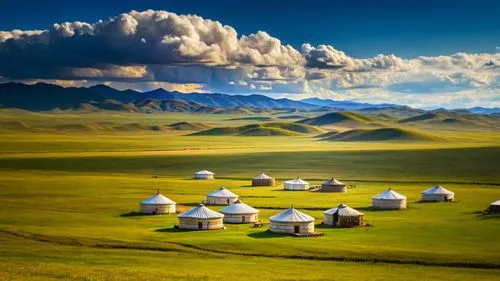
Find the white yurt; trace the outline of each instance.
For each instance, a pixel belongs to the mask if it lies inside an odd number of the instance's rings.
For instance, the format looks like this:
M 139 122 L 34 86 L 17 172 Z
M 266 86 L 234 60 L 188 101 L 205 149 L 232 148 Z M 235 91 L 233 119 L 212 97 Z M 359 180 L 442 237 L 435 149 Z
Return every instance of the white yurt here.
M 442 202 L 453 201 L 454 199 L 454 192 L 450 191 L 439 185 L 436 185 L 431 188 L 426 190 L 422 192 L 422 201 L 431 202 Z
M 498 200 L 490 204 L 488 211 L 492 213 L 500 213 L 500 200 Z
M 275 180 L 274 178 L 263 173 L 253 178 L 252 179 L 252 186 L 274 186 L 275 184 Z
M 178 215 L 179 223 L 179 228 L 183 229 L 200 230 L 213 230 L 220 229 L 224 228 L 223 221 L 224 215 L 208 208 L 202 204 L 182 214 Z
M 320 189 L 316 190 L 319 192 L 347 192 L 347 188 L 346 184 L 332 177 L 332 178 L 327 180 L 322 184 Z
M 158 191 L 157 193 L 145 200 L 140 203 L 140 210 L 141 214 L 168 214 L 176 212 L 176 203 L 170 199 L 164 196 Z
M 372 200 L 373 208 L 378 209 L 406 209 L 406 196 L 404 196 L 394 191 L 390 188 L 383 192 L 373 197 L 372 196 Z
M 208 194 L 206 197 L 205 204 L 210 205 L 229 205 L 238 199 L 239 196 L 230 191 L 224 187 L 221 187 L 221 188 L 213 192 Z
M 214 179 L 214 175 L 216 175 L 212 172 L 207 170 L 202 170 L 194 173 L 194 179 L 198 179 L 209 180 Z
M 364 214 L 350 207 L 345 204 L 341 204 L 336 207 L 325 211 L 324 214 L 324 224 L 327 225 L 337 227 L 347 227 L 362 226 L 363 222 Z
M 284 185 L 284 189 L 287 190 L 307 190 L 311 187 L 309 187 L 309 183 L 297 177 L 296 179 L 290 180 L 285 182 Z
M 315 220 L 314 218 L 291 207 L 288 209 L 269 218 L 270 224 L 269 230 L 273 232 L 281 233 L 304 234 L 314 233 L 314 224 Z
M 235 202 L 219 211 L 224 215 L 223 221 L 226 223 L 249 223 L 258 222 L 258 216 L 259 210 L 256 209 L 244 203 L 240 200 L 236 200 Z

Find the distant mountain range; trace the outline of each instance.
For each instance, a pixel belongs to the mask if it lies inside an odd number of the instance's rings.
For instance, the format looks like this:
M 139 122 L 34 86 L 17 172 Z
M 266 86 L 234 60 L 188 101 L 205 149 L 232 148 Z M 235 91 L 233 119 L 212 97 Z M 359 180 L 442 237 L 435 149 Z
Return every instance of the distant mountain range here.
M 491 114 L 500 113 L 500 108 L 495 107 L 495 108 L 476 107 L 471 107 L 473 108 L 468 108 L 467 110 L 472 113 L 477 114 Z
M 0 105 L 5 108 L 18 108 L 36 111 L 45 111 L 52 110 L 56 108 L 63 109 L 70 109 L 81 108 L 82 105 L 91 105 L 95 108 L 104 103 L 108 107 L 112 102 L 116 105 L 120 103 L 125 104 L 135 103 L 136 104 L 143 104 L 153 100 L 162 101 L 175 101 L 180 103 L 180 106 L 186 107 L 186 104 L 195 105 L 196 108 L 203 107 L 216 107 L 221 108 L 244 107 L 261 108 L 265 109 L 274 108 L 291 108 L 305 110 L 318 108 L 320 106 L 309 104 L 304 102 L 287 99 L 275 99 L 261 95 L 247 95 L 205 94 L 197 93 L 185 94 L 177 92 L 170 92 L 160 89 L 142 93 L 132 90 L 120 91 L 103 85 L 99 85 L 87 88 L 78 88 L 72 87 L 66 88 L 50 84 L 40 83 L 29 85 L 18 83 L 5 83 L 0 85 Z
M 344 110 L 355 110 L 365 108 L 377 108 L 396 107 L 400 107 L 402 106 L 391 104 L 376 104 L 362 103 L 350 101 L 336 101 L 328 99 L 309 98 L 301 100 L 302 102 L 318 106 L 343 109 Z
M 293 111 L 349 111 L 374 112 L 386 110 L 419 113 L 423 110 L 392 104 L 373 104 L 348 101 L 338 101 L 315 98 L 310 98 L 298 101 L 284 98 L 276 99 L 262 95 L 231 95 L 216 93 L 193 93 L 187 94 L 159 89 L 142 93 L 134 90 L 126 90 L 122 91 L 103 85 L 98 85 L 86 88 L 82 87 L 70 87 L 66 88 L 51 84 L 41 83 L 30 85 L 19 83 L 11 82 L 0 84 L 0 108 L 18 108 L 33 111 L 49 111 L 57 109 L 64 110 L 114 110 L 144 112 L 169 111 L 218 113 L 257 113 L 263 110 L 276 109 L 288 109 Z M 500 113 L 500 108 L 489 108 L 475 107 L 467 110 L 472 113 L 485 114 Z

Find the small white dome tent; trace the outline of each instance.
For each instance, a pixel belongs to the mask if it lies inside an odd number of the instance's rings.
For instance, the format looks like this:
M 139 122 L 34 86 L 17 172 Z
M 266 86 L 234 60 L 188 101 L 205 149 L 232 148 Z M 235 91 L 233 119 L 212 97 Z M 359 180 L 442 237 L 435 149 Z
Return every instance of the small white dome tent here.
M 258 216 L 259 210 L 256 209 L 244 203 L 240 200 L 236 200 L 235 202 L 219 211 L 224 215 L 223 221 L 226 223 L 252 223 L 258 221 Z
M 162 195 L 158 189 L 158 192 L 140 203 L 140 210 L 141 214 L 168 214 L 176 212 L 176 203 L 170 199 Z
M 314 224 L 315 220 L 314 218 L 291 207 L 288 209 L 269 218 L 270 224 L 269 230 L 273 232 L 281 233 L 302 234 L 307 234 L 314 233 Z
M 214 175 L 216 175 L 212 172 L 207 170 L 202 170 L 194 173 L 194 179 L 209 180 L 214 179 Z
M 347 227 L 362 226 L 363 222 L 364 214 L 350 207 L 345 204 L 341 204 L 336 207 L 325 211 L 324 214 L 324 224 L 327 225 L 337 227 Z
M 201 204 L 196 207 L 182 214 L 178 215 L 179 223 L 179 228 L 183 229 L 198 230 L 209 230 L 224 229 L 223 220 L 224 215 L 208 208 L 202 204 Z
M 307 190 L 310 188 L 309 183 L 297 177 L 296 179 L 290 180 L 285 182 L 284 185 L 284 189 L 287 190 Z
M 373 197 L 372 198 L 373 208 L 378 209 L 406 209 L 406 196 L 404 196 L 394 191 L 390 188 L 383 192 Z
M 439 185 L 437 185 L 422 192 L 422 201 L 431 202 L 444 202 L 453 201 L 454 199 L 454 192 L 450 191 Z
M 205 204 L 210 205 L 229 205 L 238 199 L 239 196 L 230 191 L 224 187 L 221 187 L 221 188 L 213 192 L 208 194 L 206 197 Z
M 275 180 L 274 178 L 263 173 L 257 176 L 252 179 L 252 186 L 274 186 L 275 184 Z

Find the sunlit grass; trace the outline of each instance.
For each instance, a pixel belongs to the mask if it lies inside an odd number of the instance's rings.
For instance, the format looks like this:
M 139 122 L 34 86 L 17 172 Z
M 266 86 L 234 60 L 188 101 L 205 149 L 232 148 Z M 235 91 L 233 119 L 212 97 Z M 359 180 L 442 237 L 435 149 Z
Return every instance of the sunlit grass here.
M 418 280 L 495 279 L 500 274 L 498 269 L 473 269 L 469 267 L 500 267 L 499 222 L 497 218 L 480 214 L 492 201 L 500 199 L 500 160 L 499 135 L 493 131 L 475 132 L 468 135 L 452 130 L 442 132 L 447 141 L 429 142 L 322 142 L 311 136 L 289 137 L 185 136 L 186 132 L 175 131 L 159 132 L 20 132 L 5 130 L 0 136 L 0 280 L 146 280 L 168 278 L 184 280 L 234 280 L 234 275 L 246 280 L 380 280 L 395 279 Z M 122 216 L 138 210 L 140 201 L 150 196 L 157 188 L 180 205 L 192 206 L 203 200 L 205 195 L 222 185 L 241 196 L 243 201 L 261 209 L 260 217 L 264 220 L 291 204 L 316 218 L 317 230 L 325 233 L 324 237 L 308 238 L 268 235 L 265 228 L 253 228 L 249 225 L 227 225 L 227 230 L 204 232 L 174 232 L 177 216 Z M 8 116 L 4 111 L 1 120 L 20 119 L 27 124 L 90 122 L 101 120 L 117 123 L 169 124 L 181 121 L 236 125 L 247 124 L 244 120 L 225 121 L 232 116 L 181 114 L 79 114 L 73 113 L 55 114 L 21 113 Z M 371 227 L 347 229 L 321 228 L 322 211 L 344 202 L 362 211 Z M 345 194 L 281 191 L 283 181 L 300 175 L 314 186 L 333 176 L 355 186 Z M 400 211 L 375 211 L 370 208 L 371 197 L 389 186 L 408 197 L 409 209 Z M 441 184 L 456 193 L 457 203 L 419 203 L 421 192 L 434 184 Z M 277 178 L 277 187 L 250 187 L 250 178 L 264 171 Z M 192 173 L 200 168 L 215 171 L 217 179 L 212 181 L 191 180 Z M 392 264 L 378 264 L 371 261 L 384 261 Z M 153 183 L 152 174 L 160 177 Z M 426 263 L 426 268 L 414 264 Z M 352 262 L 339 262 L 342 258 Z

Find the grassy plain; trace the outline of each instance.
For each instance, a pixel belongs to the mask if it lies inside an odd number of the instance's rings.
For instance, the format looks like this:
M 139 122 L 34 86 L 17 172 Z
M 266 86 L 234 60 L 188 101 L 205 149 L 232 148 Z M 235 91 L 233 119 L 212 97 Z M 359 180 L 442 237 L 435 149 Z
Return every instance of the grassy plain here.
M 0 130 L 0 280 L 142 280 L 161 279 L 208 280 L 234 280 L 236 275 L 245 280 L 380 280 L 395 279 L 418 280 L 497 280 L 500 273 L 500 218 L 480 214 L 492 201 L 500 199 L 500 137 L 497 131 L 480 130 L 464 132 L 458 127 L 445 130 L 428 129 L 442 134 L 443 141 L 379 142 L 336 142 L 320 141 L 313 135 L 286 137 L 212 136 L 189 136 L 187 131 L 142 131 L 126 132 L 104 131 L 46 131 Z M 326 236 L 314 238 L 297 238 L 269 234 L 262 228 L 252 228 L 248 225 L 227 225 L 226 231 L 188 232 L 174 230 L 176 216 L 135 216 L 139 203 L 157 189 L 180 205 L 193 206 L 204 199 L 204 195 L 224 185 L 241 196 L 243 201 L 260 209 L 262 220 L 292 205 L 317 218 L 317 228 Z M 120 124 L 137 123 L 151 125 L 162 125 L 185 121 L 227 126 L 238 126 L 257 122 L 226 115 L 201 115 L 181 113 L 156 114 L 100 113 L 48 113 L 2 112 L 0 119 L 5 122 L 18 121 L 37 128 L 62 124 L 109 122 Z M 364 212 L 370 227 L 349 229 L 331 229 L 321 227 L 322 211 L 343 202 Z M 281 190 L 283 181 L 297 175 L 317 185 L 332 175 L 356 187 L 343 194 L 329 194 L 309 192 L 286 192 Z M 375 211 L 370 208 L 371 197 L 389 186 L 408 197 L 409 207 L 403 211 Z M 421 190 L 439 183 L 456 192 L 456 203 L 419 203 Z M 249 179 L 263 171 L 278 178 L 278 186 L 251 188 Z M 196 181 L 191 179 L 192 171 L 206 168 L 218 173 L 215 181 Z M 154 183 L 150 175 L 160 176 Z

